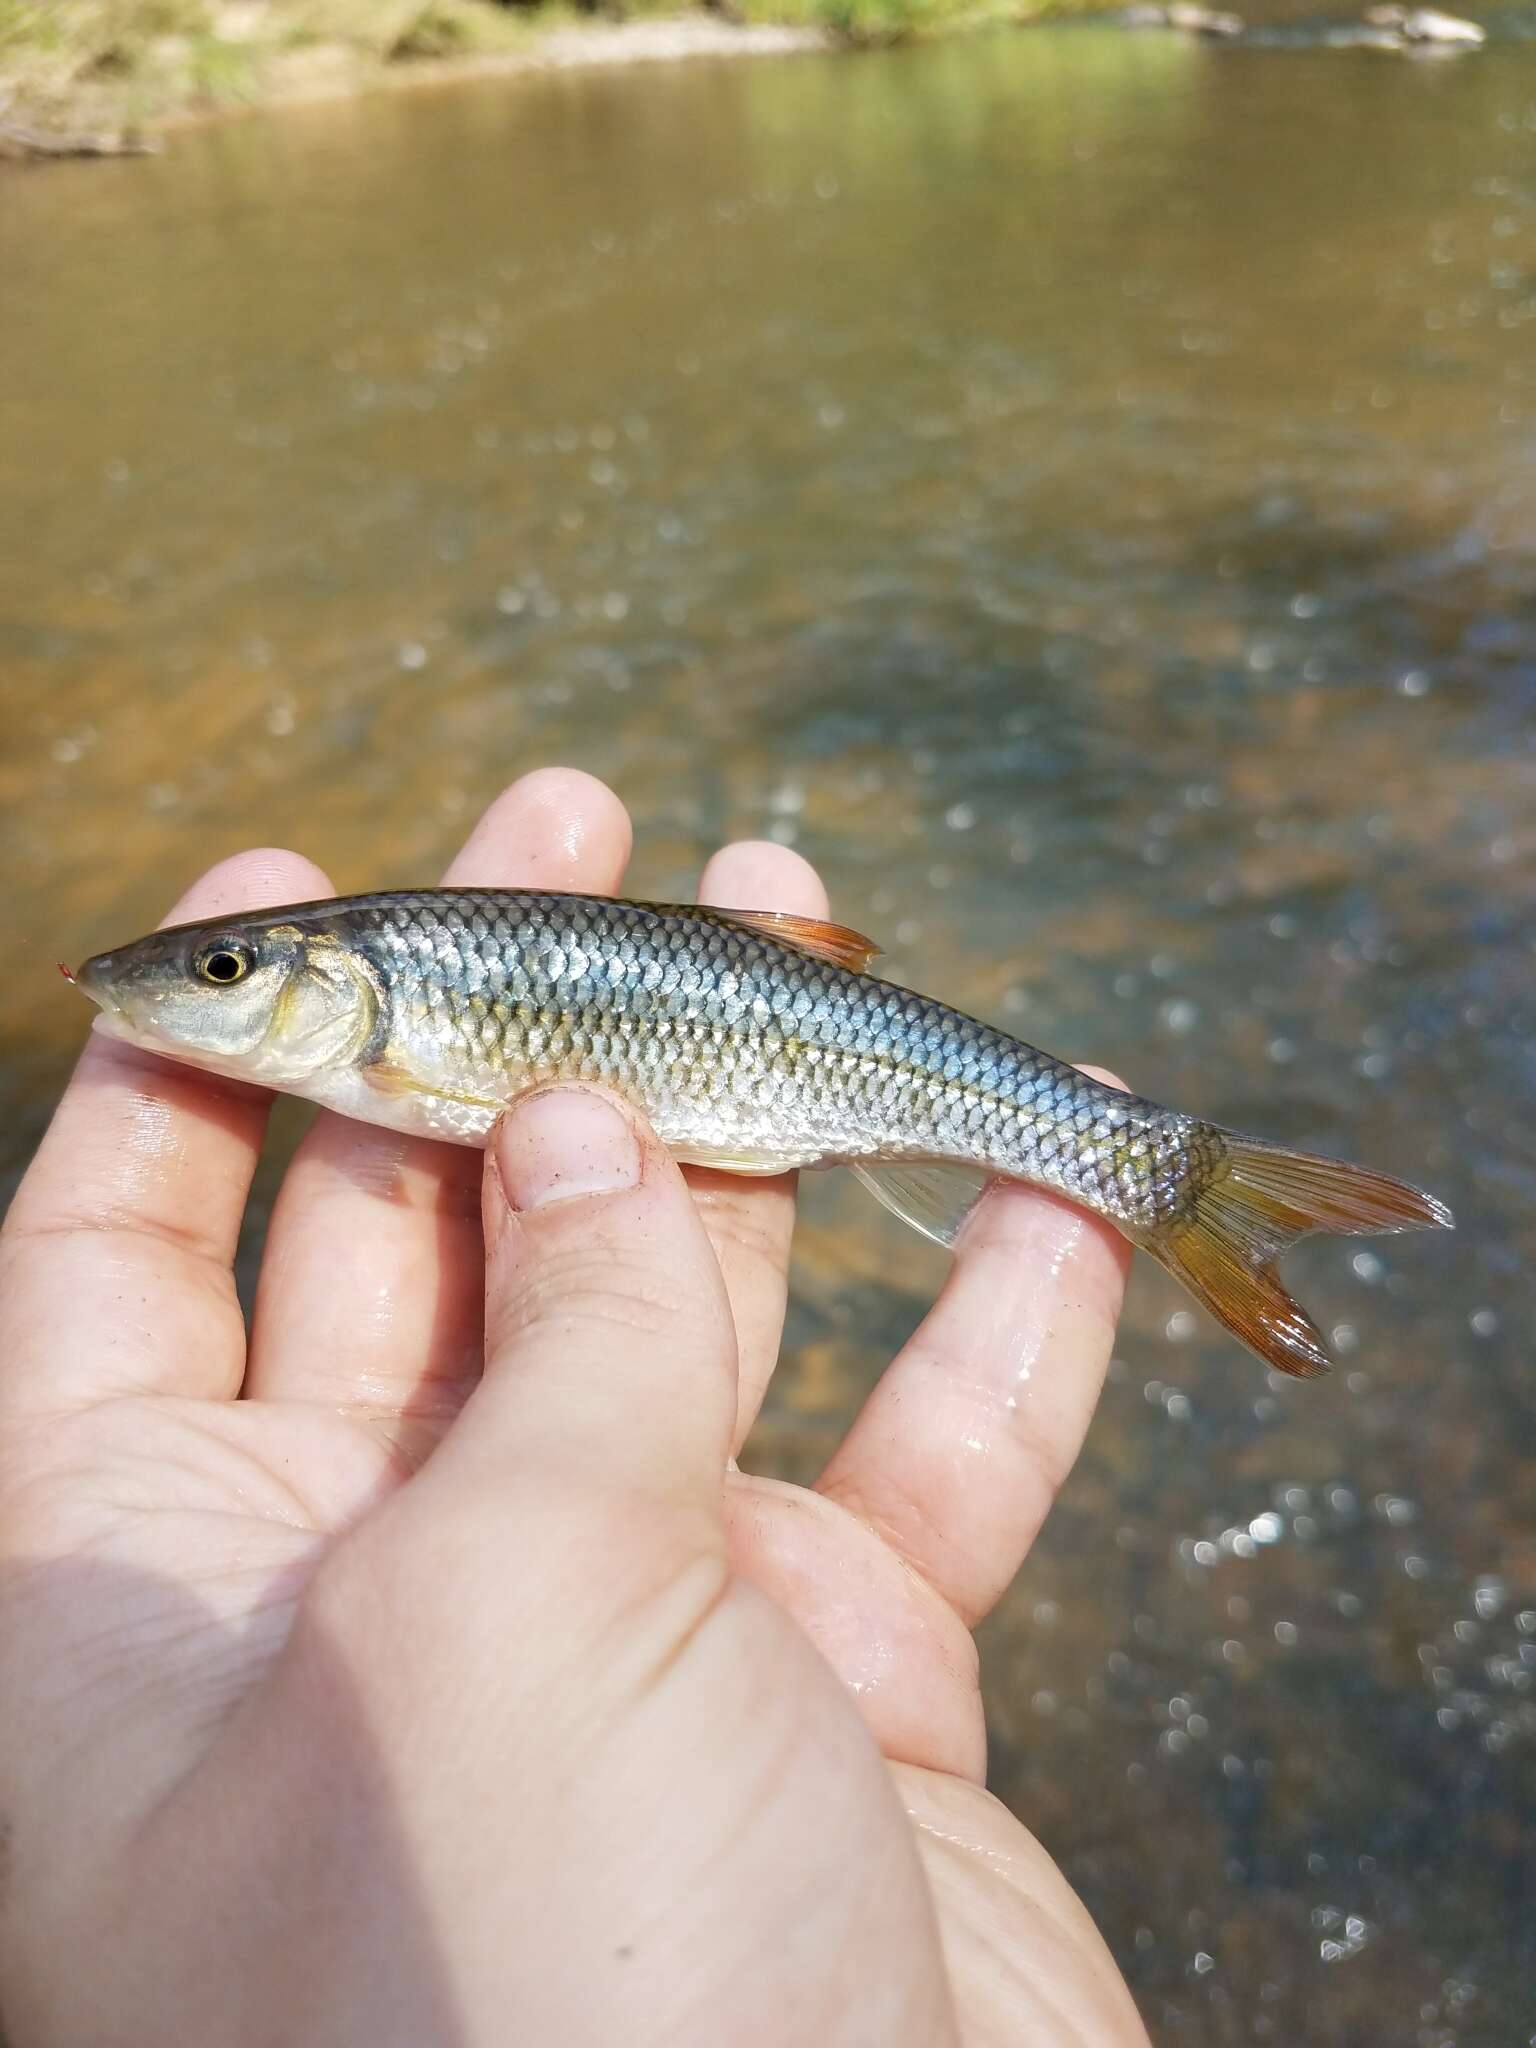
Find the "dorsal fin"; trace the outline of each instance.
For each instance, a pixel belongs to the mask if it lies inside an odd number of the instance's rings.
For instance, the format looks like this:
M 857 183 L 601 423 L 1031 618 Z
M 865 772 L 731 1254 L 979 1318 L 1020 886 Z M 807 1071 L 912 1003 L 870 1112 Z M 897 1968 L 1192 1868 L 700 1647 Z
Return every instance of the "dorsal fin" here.
M 721 917 L 763 937 L 850 970 L 861 973 L 881 949 L 867 937 L 847 927 L 786 912 L 731 910 L 718 913 Z

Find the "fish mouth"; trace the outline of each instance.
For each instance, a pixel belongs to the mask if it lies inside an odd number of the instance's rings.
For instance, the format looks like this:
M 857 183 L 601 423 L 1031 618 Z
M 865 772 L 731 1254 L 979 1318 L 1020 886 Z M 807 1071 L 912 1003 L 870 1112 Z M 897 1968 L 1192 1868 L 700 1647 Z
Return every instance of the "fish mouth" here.
M 98 955 L 87 960 L 69 978 L 103 1013 L 104 1018 L 110 1019 L 122 1016 L 122 1006 L 104 976 L 105 956 Z

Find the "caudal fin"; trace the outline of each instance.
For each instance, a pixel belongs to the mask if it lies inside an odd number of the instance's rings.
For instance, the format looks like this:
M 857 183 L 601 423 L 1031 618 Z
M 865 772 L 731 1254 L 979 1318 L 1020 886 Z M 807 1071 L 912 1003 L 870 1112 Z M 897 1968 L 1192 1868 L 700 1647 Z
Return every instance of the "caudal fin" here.
M 1223 1133 L 1226 1158 L 1196 1199 L 1192 1218 L 1146 1248 L 1221 1322 L 1273 1368 L 1307 1379 L 1328 1372 L 1331 1360 L 1320 1332 L 1283 1286 L 1276 1261 L 1295 1241 L 1314 1231 L 1357 1235 L 1454 1226 L 1450 1211 L 1432 1197 L 1407 1184 L 1368 1169 Z

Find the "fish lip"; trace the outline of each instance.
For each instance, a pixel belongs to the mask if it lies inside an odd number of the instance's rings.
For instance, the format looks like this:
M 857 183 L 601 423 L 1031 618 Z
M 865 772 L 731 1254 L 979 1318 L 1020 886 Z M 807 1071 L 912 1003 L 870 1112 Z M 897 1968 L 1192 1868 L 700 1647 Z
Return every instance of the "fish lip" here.
M 75 985 L 109 1018 L 122 1015 L 122 1007 L 115 995 L 100 978 L 105 956 L 97 955 L 87 960 L 74 972 L 73 979 Z

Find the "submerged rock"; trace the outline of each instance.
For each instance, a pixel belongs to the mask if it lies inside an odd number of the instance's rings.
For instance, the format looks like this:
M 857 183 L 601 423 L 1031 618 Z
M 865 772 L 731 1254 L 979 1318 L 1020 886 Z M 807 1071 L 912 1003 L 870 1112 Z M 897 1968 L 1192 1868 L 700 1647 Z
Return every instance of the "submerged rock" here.
M 1244 24 L 1240 17 L 1194 4 L 1189 0 L 1171 0 L 1171 4 L 1146 4 L 1133 6 L 1121 16 L 1122 25 L 1131 28 L 1164 28 L 1221 39 L 1229 39 L 1242 35 Z
M 1429 8 L 1407 8 L 1393 3 L 1369 7 L 1365 16 L 1366 23 L 1377 29 L 1393 31 L 1403 42 L 1474 46 L 1486 42 L 1486 31 L 1478 24 Z
M 1330 28 L 1324 31 L 1322 40 L 1328 48 L 1369 48 L 1401 52 L 1407 47 L 1403 37 L 1394 30 L 1383 26 L 1362 22 Z

